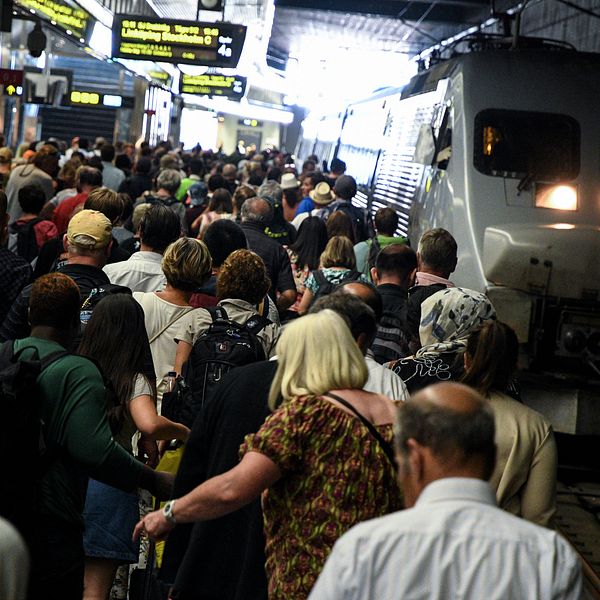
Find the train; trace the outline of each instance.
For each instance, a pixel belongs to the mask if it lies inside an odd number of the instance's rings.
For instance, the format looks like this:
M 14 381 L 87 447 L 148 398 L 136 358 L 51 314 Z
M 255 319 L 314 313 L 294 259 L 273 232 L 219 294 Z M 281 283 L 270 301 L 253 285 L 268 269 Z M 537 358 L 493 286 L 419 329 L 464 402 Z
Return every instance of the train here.
M 299 161 L 314 153 L 328 162 L 335 156 L 346 162 L 347 172 L 357 179 L 359 191 L 354 201 L 373 213 L 383 206 L 393 207 L 400 216 L 398 233 L 407 235 L 415 249 L 423 230 L 441 226 L 454 234 L 459 246 L 459 261 L 451 280 L 457 285 L 485 292 L 495 305 L 498 317 L 515 328 L 522 348 L 521 375 L 531 404 L 550 416 L 559 432 L 600 434 L 600 190 L 600 115 L 595 103 L 600 100 L 600 55 L 578 52 L 561 44 L 539 40 L 517 47 L 503 39 L 495 38 L 468 51 L 425 66 L 403 87 L 382 90 L 336 114 L 306 117 L 296 152 Z

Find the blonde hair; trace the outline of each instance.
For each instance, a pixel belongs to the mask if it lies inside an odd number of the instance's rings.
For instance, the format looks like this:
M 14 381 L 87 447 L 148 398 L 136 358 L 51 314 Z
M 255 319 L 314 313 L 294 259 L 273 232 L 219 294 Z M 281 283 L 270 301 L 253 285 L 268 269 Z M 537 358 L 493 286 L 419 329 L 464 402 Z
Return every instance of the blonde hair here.
M 318 396 L 334 389 L 362 389 L 368 378 L 368 370 L 364 358 L 344 320 L 332 310 L 327 309 L 307 315 L 288 324 L 284 330 L 277 345 L 278 368 L 271 386 L 269 396 L 269 407 L 275 409 L 281 395 L 284 402 L 303 396 Z
M 353 244 L 346 236 L 335 236 L 330 239 L 320 257 L 320 264 L 321 268 L 340 267 L 344 267 L 350 269 L 356 269 L 356 261 Z
M 210 276 L 212 267 L 212 260 L 208 249 L 203 241 L 192 238 L 180 238 L 168 246 L 163 256 L 162 263 L 162 269 L 167 281 L 173 288 L 193 292 Z

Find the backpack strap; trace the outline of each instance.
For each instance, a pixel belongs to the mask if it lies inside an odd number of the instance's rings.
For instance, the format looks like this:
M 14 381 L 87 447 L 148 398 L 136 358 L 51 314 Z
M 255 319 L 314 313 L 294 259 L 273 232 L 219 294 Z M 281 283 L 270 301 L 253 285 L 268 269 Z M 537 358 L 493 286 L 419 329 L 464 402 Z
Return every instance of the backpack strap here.
M 361 273 L 353 269 L 351 269 L 344 274 L 339 283 L 341 284 L 345 283 L 349 281 L 355 281 L 360 279 Z
M 320 269 L 317 269 L 312 272 L 314 277 L 320 288 L 329 284 L 330 283 L 323 273 Z
M 392 465 L 395 472 L 397 469 L 394 451 L 392 447 L 381 435 L 373 424 L 365 417 L 349 402 L 336 394 L 330 392 L 322 395 L 335 400 L 353 412 L 368 430 L 373 437 L 377 440 L 386 456 Z
M 225 309 L 222 306 L 218 305 L 217 306 L 209 307 L 205 309 L 210 313 L 213 323 L 219 320 L 224 321 L 229 321 L 228 315 Z
M 259 314 L 256 314 L 247 319 L 242 326 L 255 335 L 256 335 L 267 326 L 272 323 L 269 319 Z

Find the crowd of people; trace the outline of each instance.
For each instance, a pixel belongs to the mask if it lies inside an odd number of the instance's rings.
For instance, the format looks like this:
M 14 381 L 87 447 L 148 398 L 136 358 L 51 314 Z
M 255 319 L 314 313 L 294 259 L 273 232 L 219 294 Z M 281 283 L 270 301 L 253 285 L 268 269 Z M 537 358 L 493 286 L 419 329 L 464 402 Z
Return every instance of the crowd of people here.
M 229 155 L 196 149 L 188 154 L 165 143 L 155 147 L 74 138 L 70 145 L 52 139 L 12 151 L 0 147 L 0 367 L 1 395 L 12 389 L 13 411 L 0 427 L 2 450 L 26 447 L 10 464 L 7 479 L 16 491 L 0 501 L 0 595 L 6 599 L 93 600 L 149 598 L 147 585 L 164 598 L 320 600 L 356 598 L 580 598 L 581 566 L 570 546 L 552 529 L 556 503 L 557 450 L 550 422 L 521 402 L 516 379 L 519 343 L 511 327 L 497 320 L 494 306 L 483 293 L 455 286 L 451 279 L 460 255 L 453 234 L 440 228 L 425 231 L 414 250 L 398 229 L 398 214 L 387 206 L 373 215 L 353 202 L 358 186 L 339 158 L 324 173 L 313 155 L 297 169 L 291 156 L 275 150 Z M 178 457 L 171 469 L 162 469 L 169 452 Z M 16 407 L 30 405 L 28 416 Z

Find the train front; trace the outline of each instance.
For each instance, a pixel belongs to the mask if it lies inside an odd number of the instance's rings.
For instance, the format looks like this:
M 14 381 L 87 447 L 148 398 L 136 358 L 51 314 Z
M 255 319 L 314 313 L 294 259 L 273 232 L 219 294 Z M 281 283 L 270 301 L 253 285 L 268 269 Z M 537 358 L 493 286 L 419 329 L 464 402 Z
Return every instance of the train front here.
M 595 104 L 600 96 L 600 62 L 596 56 L 566 52 L 519 51 L 476 55 L 464 63 L 464 115 L 472 115 L 465 123 L 465 132 L 472 140 L 471 176 L 465 187 L 469 216 L 480 253 L 480 267 L 487 282 L 487 291 L 497 308 L 500 318 L 512 324 L 527 349 L 528 384 L 534 400 L 545 413 L 551 412 L 562 431 L 600 433 L 600 385 L 600 199 L 600 118 Z

